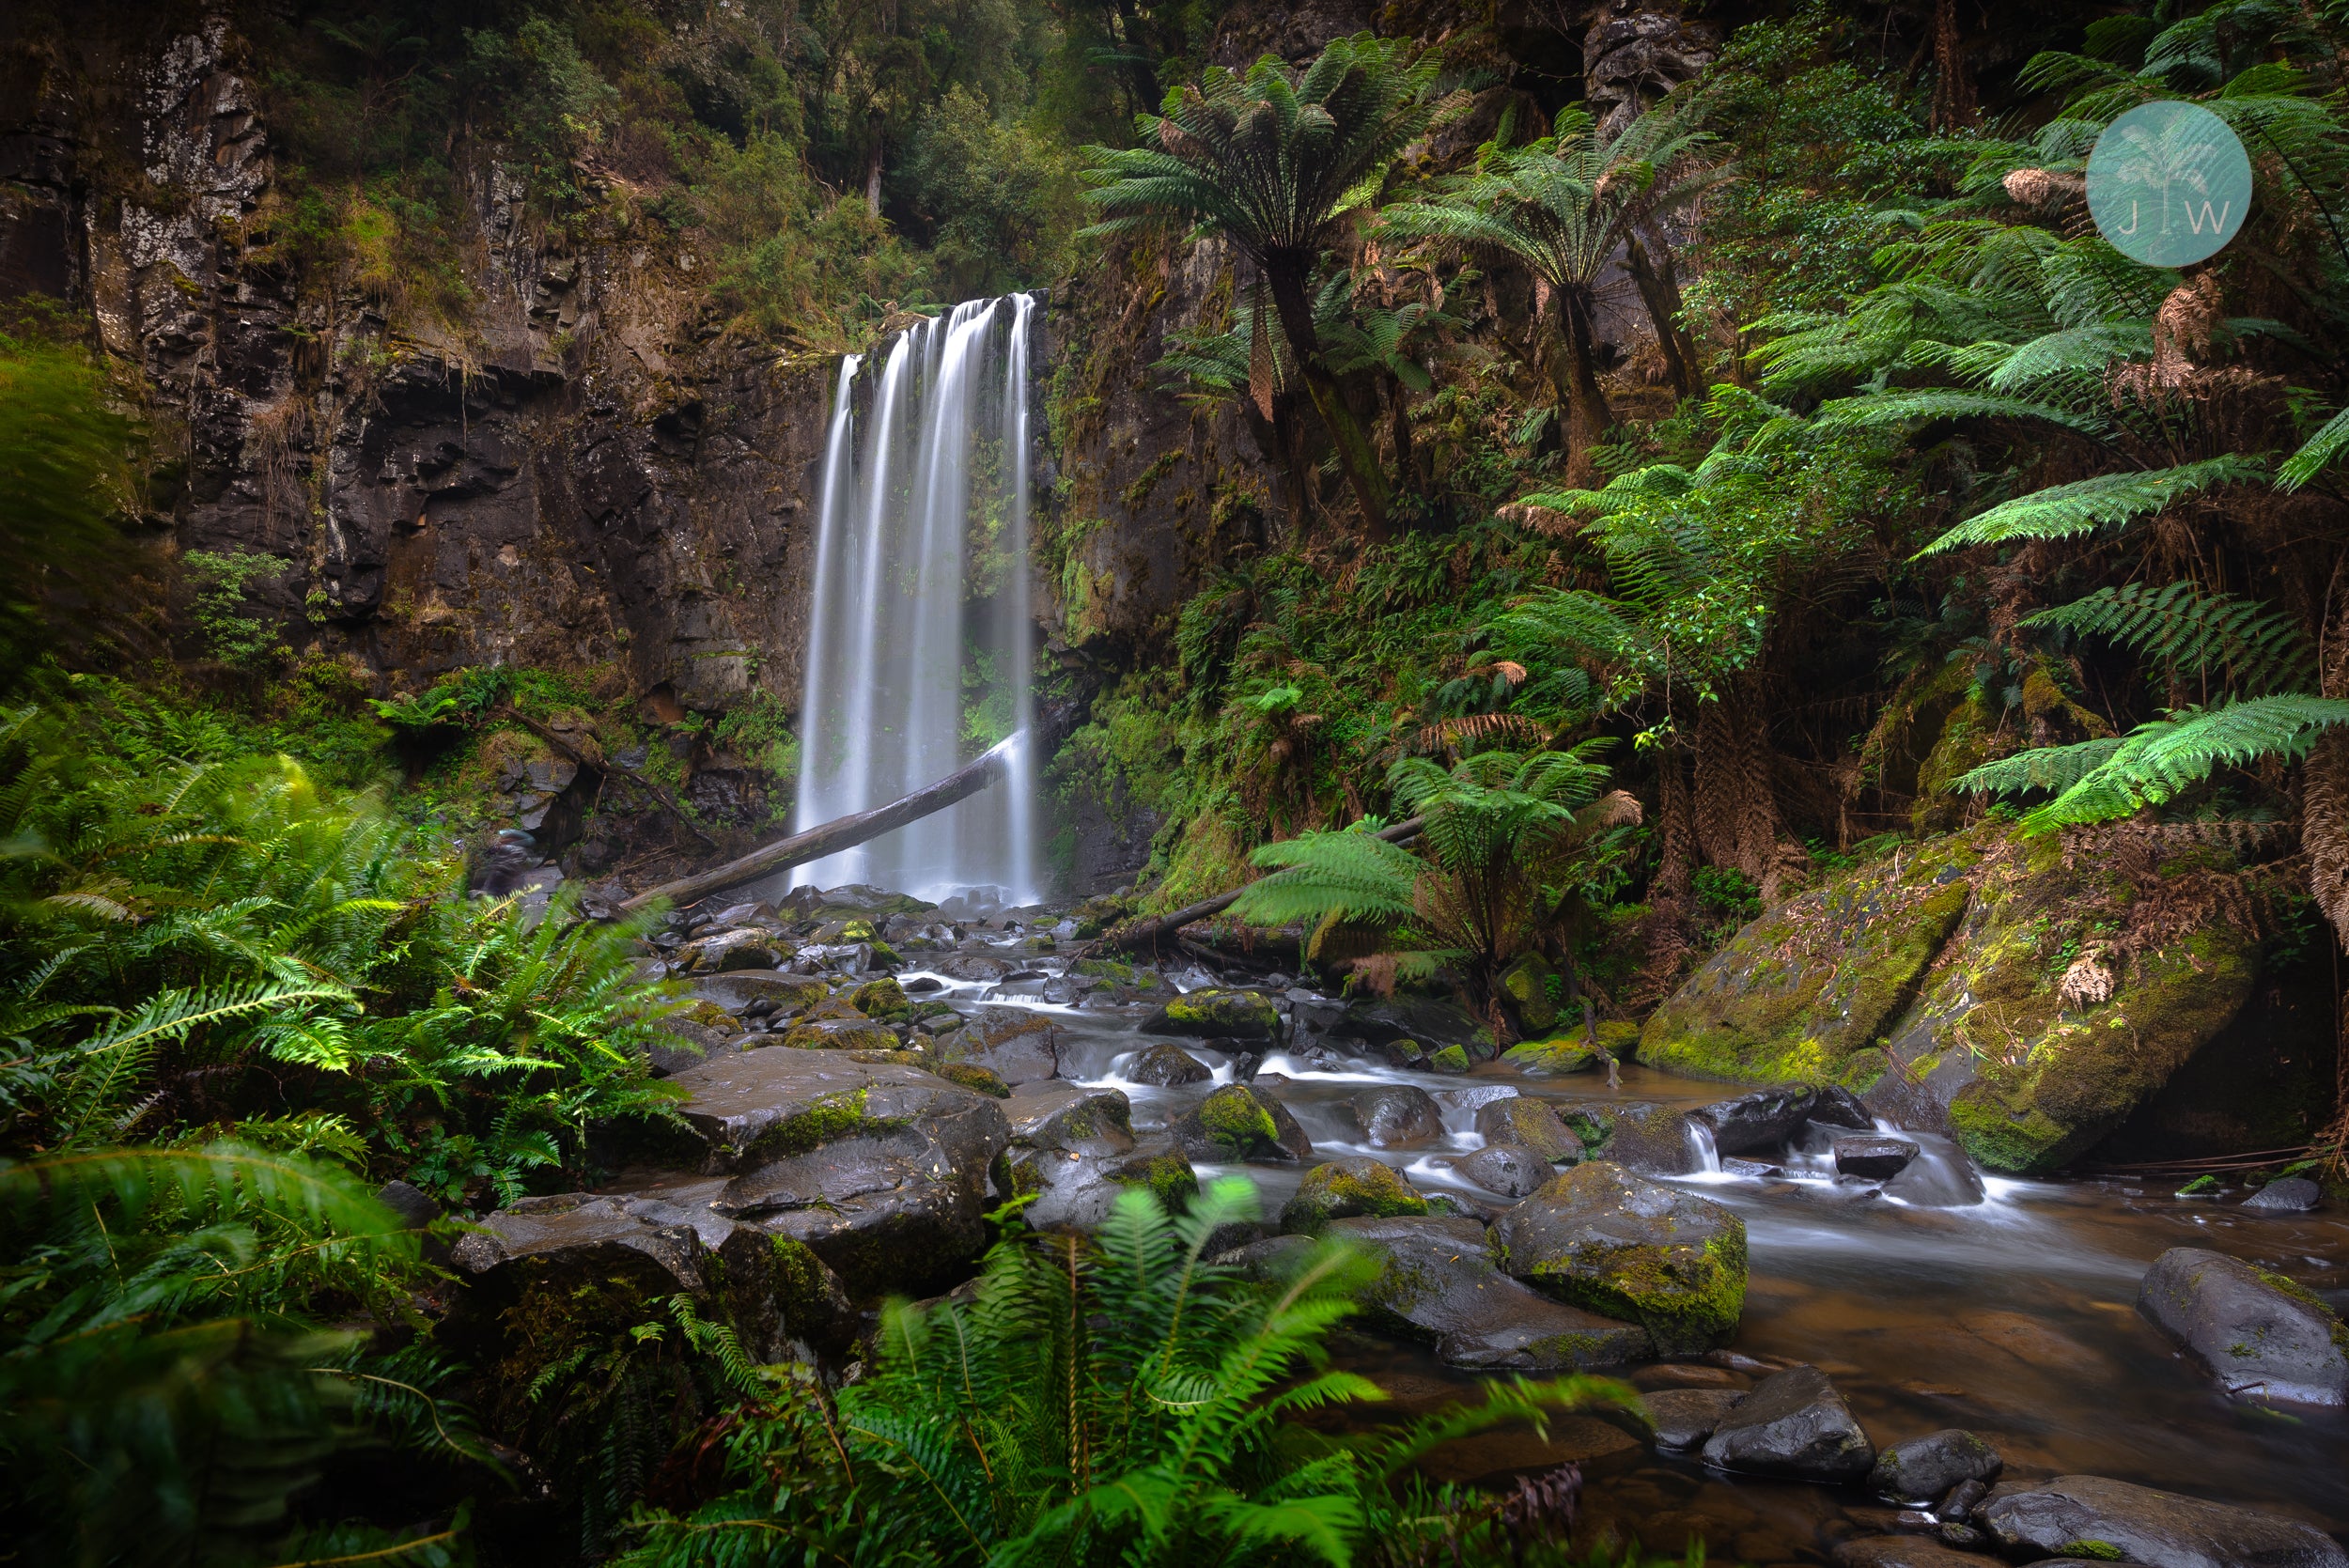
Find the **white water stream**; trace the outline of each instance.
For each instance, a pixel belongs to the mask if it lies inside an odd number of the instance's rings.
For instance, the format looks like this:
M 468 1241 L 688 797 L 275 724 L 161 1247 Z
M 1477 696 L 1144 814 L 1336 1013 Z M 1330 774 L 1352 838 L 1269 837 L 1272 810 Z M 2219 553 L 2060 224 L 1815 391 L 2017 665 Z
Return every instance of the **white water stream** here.
M 1029 582 L 1030 335 L 1035 301 L 1025 294 L 963 303 L 904 333 L 873 357 L 848 355 L 841 367 L 820 480 L 810 638 L 804 672 L 797 829 L 880 805 L 937 780 L 1005 736 L 1030 729 L 1034 636 Z M 795 887 L 868 883 L 935 900 L 970 893 L 1004 906 L 1031 903 L 1041 894 L 1034 825 L 1034 767 L 1025 746 L 1015 748 L 1004 784 L 871 843 L 797 869 Z

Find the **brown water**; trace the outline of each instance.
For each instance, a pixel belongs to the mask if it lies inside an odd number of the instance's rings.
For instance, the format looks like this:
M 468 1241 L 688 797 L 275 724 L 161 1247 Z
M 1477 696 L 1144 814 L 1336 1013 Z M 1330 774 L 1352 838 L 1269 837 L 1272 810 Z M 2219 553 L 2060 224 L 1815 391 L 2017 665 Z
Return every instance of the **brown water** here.
M 1747 1386 L 1772 1362 L 1804 1360 L 1826 1370 L 1879 1446 L 1952 1426 L 1983 1434 L 2020 1475 L 2090 1473 L 2292 1514 L 2339 1533 L 2349 1529 L 2349 1414 L 2322 1410 L 2276 1411 L 2228 1400 L 2134 1311 L 2138 1282 L 2152 1261 L 2170 1246 L 2206 1246 L 2286 1273 L 2340 1304 L 2349 1293 L 2349 1223 L 2329 1214 L 2265 1219 L 2222 1202 L 2175 1200 L 2163 1186 L 2108 1181 L 1985 1181 L 1986 1201 L 1965 1208 L 1914 1208 L 1828 1179 L 1736 1178 L 1714 1173 L 1684 1179 L 1746 1219 L 1752 1268 L 1744 1320 L 1725 1363 L 1626 1369 L 1637 1387 Z M 1694 1535 L 1729 1561 L 1821 1564 L 1834 1542 L 1887 1529 L 1892 1514 L 1858 1492 L 1733 1478 L 1653 1451 L 1599 1418 L 1573 1418 L 1543 1443 L 1528 1434 L 1490 1434 L 1439 1455 L 1441 1479 L 1498 1483 L 1573 1458 L 1586 1467 L 1585 1530 L 1674 1554 Z M 1447 1163 L 1483 1142 L 1471 1130 L 1474 1103 L 1508 1089 L 1555 1101 L 1620 1099 L 1698 1105 L 1735 1092 L 1628 1066 L 1613 1092 L 1595 1075 L 1537 1081 L 1491 1063 L 1464 1078 L 1276 1057 L 1264 1066 L 1289 1079 L 1276 1089 L 1325 1156 L 1369 1155 L 1402 1168 L 1423 1191 L 1456 1190 L 1494 1209 L 1506 1202 L 1458 1182 Z M 1118 1058 L 1159 1038 L 1139 1032 L 1147 1008 L 1047 1008 L 1067 1031 L 1063 1075 L 1125 1088 L 1138 1127 L 1158 1126 L 1213 1085 L 1165 1091 L 1117 1078 Z M 1416 1083 L 1442 1104 L 1451 1135 L 1440 1149 L 1387 1152 L 1354 1143 L 1339 1108 L 1348 1095 L 1380 1083 Z M 1395 1396 L 1377 1419 L 1409 1418 L 1476 1391 L 1479 1375 L 1445 1367 L 1416 1346 L 1357 1335 L 1342 1355 Z M 1202 1178 L 1235 1172 L 1255 1180 L 1270 1215 L 1291 1195 L 1300 1170 L 1202 1166 Z M 1034 984 L 998 988 L 988 999 L 1034 1006 Z M 1179 1040 L 1227 1082 L 1231 1059 Z M 981 988 L 956 986 L 953 1000 L 977 1001 Z

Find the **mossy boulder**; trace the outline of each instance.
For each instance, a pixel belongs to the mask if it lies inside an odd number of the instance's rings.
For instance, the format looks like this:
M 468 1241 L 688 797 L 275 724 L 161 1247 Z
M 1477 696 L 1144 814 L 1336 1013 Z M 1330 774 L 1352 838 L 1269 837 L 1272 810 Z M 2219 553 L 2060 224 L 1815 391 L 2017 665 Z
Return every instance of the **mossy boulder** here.
M 998 1167 L 997 1187 L 1006 1196 L 1029 1198 L 1022 1219 L 1036 1229 L 1087 1232 L 1097 1228 L 1122 1193 L 1136 1188 L 1149 1191 L 1166 1207 L 1179 1210 L 1199 1188 L 1189 1160 L 1165 1134 L 1138 1136 L 1131 1129 L 1129 1104 L 1121 1091 L 1055 1081 L 1021 1085 L 1003 1104 L 1012 1128 L 1012 1146 Z
M 825 982 L 810 976 L 751 970 L 693 977 L 692 995 L 729 1010 L 739 1010 L 764 1001 L 771 1012 L 782 1012 L 807 1008 L 827 997 Z
M 1308 1171 L 1281 1216 L 1281 1230 L 1288 1234 L 1317 1234 L 1330 1219 L 1363 1216 L 1383 1217 L 1427 1214 L 1428 1203 L 1393 1167 L 1370 1157 L 1347 1157 L 1323 1163 Z
M 1643 1326 L 1664 1356 L 1698 1351 L 1728 1343 L 1741 1316 L 1748 1274 L 1747 1234 L 1743 1220 L 1719 1203 L 1635 1174 L 1610 1161 L 1592 1161 L 1561 1175 L 1501 1218 L 1489 1232 L 1496 1260 L 1505 1272 L 1572 1305 Z
M 1346 1218 L 1330 1221 L 1323 1234 L 1345 1242 L 1378 1264 L 1378 1275 L 1362 1293 L 1361 1303 L 1373 1324 L 1432 1343 L 1439 1358 L 1451 1364 L 1494 1371 L 1553 1372 L 1620 1364 L 1653 1355 L 1652 1342 L 1640 1327 L 1571 1307 L 1529 1288 L 1497 1269 L 1475 1220 L 1428 1215 Z M 1303 1244 L 1290 1236 L 1276 1245 L 1289 1250 Z
M 1327 1032 L 1332 1042 L 1355 1041 L 1396 1058 L 1413 1059 L 1456 1045 L 1468 1056 L 1480 1061 L 1491 1058 L 1497 1049 L 1490 1029 L 1457 1003 L 1442 999 L 1400 994 L 1382 1000 L 1353 1000 L 1328 1024 Z
M 762 929 L 751 928 L 720 933 L 692 947 L 693 970 L 705 973 L 722 973 L 741 970 L 772 970 L 778 969 L 788 955 L 773 935 Z
M 1559 1009 L 1549 991 L 1561 980 L 1554 966 L 1537 954 L 1526 954 L 1510 964 L 1500 976 L 1500 987 L 1522 1028 L 1529 1033 L 1537 1034 L 1550 1031 L 1558 1022 Z
M 1511 1048 L 1503 1053 L 1501 1061 L 1529 1077 L 1563 1077 L 1592 1070 L 1599 1064 L 1600 1056 L 1578 1034 L 1530 1042 Z
M 1143 1033 L 1166 1033 L 1204 1039 L 1232 1039 L 1268 1045 L 1280 1042 L 1283 1019 L 1271 997 L 1261 991 L 1206 987 L 1170 1000 L 1142 1026 Z
M 869 1017 L 885 1022 L 907 1022 L 914 1017 L 913 1004 L 895 977 L 883 977 L 859 986 L 849 996 L 849 1003 Z
M 1000 1077 L 988 1068 L 971 1063 L 950 1062 L 931 1069 L 940 1077 L 949 1081 L 1001 1099 L 1008 1098 L 1012 1091 Z
M 1207 1081 L 1214 1077 L 1213 1069 L 1177 1046 L 1162 1042 L 1139 1049 L 1124 1065 L 1122 1076 L 1134 1083 L 1157 1087 L 1174 1087 Z
M 1221 1086 L 1175 1119 L 1171 1129 L 1176 1143 L 1189 1157 L 1215 1162 L 1297 1163 L 1312 1158 L 1312 1142 L 1287 1109 L 1269 1094 L 1250 1085 L 1237 1083 Z
M 859 1017 L 801 1020 L 786 1032 L 781 1042 L 784 1047 L 800 1049 L 894 1050 L 902 1044 L 888 1026 Z
M 1469 1071 L 1471 1062 L 1464 1047 L 1453 1044 L 1437 1050 L 1426 1058 L 1426 1065 L 1429 1070 L 1444 1073 L 1463 1074 Z
M 1475 1111 L 1475 1129 L 1490 1143 L 1517 1145 L 1532 1149 L 1546 1159 L 1560 1163 L 1579 1160 L 1583 1153 L 1582 1141 L 1548 1102 L 1514 1094 L 1480 1105 Z
M 1859 1092 L 1872 1110 L 1921 1130 L 1953 1134 L 1975 1161 L 1996 1170 L 2034 1175 L 2060 1168 L 2110 1135 L 2201 1050 L 2227 1036 L 2262 977 L 2258 942 L 2215 912 L 2205 924 L 2165 941 L 2121 944 L 2139 901 L 2168 896 L 2120 869 L 2121 856 L 2099 852 L 2097 839 L 2027 838 L 1995 822 L 1859 869 L 1783 906 L 1746 927 L 1649 1019 L 1639 1048 L 1641 1061 L 1684 1074 L 1763 1084 L 1839 1084 Z M 2157 865 L 2162 882 L 2228 871 L 2225 854 L 2185 838 Z
M 1008 1085 L 1016 1086 L 1050 1079 L 1058 1075 L 1062 1033 L 1048 1015 L 1007 1006 L 985 1006 L 974 1011 L 961 1029 L 935 1037 L 932 1048 L 940 1062 L 967 1062 L 988 1069 Z

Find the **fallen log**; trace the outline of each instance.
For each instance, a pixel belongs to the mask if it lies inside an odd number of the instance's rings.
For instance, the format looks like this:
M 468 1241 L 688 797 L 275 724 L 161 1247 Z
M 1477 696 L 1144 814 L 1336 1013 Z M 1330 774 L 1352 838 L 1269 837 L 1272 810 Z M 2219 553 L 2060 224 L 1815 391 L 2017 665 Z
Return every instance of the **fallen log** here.
M 1246 890 L 1244 886 L 1150 920 L 1135 922 L 1105 933 L 1083 950 L 1088 955 L 1105 951 L 1132 951 L 1146 947 L 1155 948 L 1161 940 L 1189 924 L 1222 912 L 1236 903 Z M 1375 836 L 1398 845 L 1417 836 L 1423 825 L 1424 817 L 1413 817 L 1377 831 Z
M 712 869 L 657 886 L 625 900 L 618 908 L 631 912 L 661 898 L 683 904 L 798 864 L 817 860 L 865 842 L 957 803 L 1008 775 L 1013 749 L 1022 741 L 1024 733 L 1013 736 L 941 780 L 886 805 L 832 820 L 769 845 Z

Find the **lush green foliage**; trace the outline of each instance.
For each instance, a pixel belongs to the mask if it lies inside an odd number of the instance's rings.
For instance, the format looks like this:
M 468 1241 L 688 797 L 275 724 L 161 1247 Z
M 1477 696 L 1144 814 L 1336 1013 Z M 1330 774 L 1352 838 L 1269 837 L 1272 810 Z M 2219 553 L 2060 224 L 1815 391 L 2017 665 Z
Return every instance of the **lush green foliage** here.
M 85 605 L 104 598 L 102 567 L 118 560 L 128 546 L 115 520 L 132 507 L 128 445 L 131 425 L 117 410 L 100 369 L 86 353 L 38 335 L 0 335 L 0 664 L 15 667 L 33 655 L 60 598 L 79 598 Z

